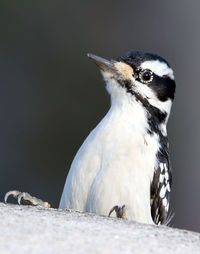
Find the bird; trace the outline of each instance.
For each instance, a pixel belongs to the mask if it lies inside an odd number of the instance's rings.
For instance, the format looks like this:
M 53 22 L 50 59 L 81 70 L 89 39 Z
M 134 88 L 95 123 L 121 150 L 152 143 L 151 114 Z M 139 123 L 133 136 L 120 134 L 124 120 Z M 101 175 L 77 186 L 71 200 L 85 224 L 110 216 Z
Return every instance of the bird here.
M 114 60 L 108 60 L 90 53 L 87 55 L 99 68 L 106 85 L 106 89 L 110 95 L 111 106 L 107 113 L 97 126 L 90 133 L 79 149 L 72 162 L 63 190 L 59 205 L 59 209 L 69 209 L 126 219 L 148 224 L 167 225 L 170 219 L 169 206 L 172 181 L 171 164 L 169 152 L 169 144 L 167 134 L 167 124 L 175 94 L 176 87 L 173 70 L 165 59 L 156 54 L 137 51 L 130 51 Z M 19 204 L 22 198 L 34 205 L 40 205 L 46 207 L 50 207 L 49 203 L 36 198 L 25 192 L 11 191 L 5 195 L 5 203 L 11 194 L 18 199 Z
M 123 218 L 149 224 L 167 224 L 169 209 L 169 203 L 172 180 L 171 165 L 169 154 L 169 145 L 166 128 L 175 94 L 175 83 L 173 70 L 165 59 L 155 54 L 138 51 L 131 51 L 119 57 L 115 60 L 107 60 L 101 57 L 89 53 L 88 56 L 99 68 L 105 82 L 107 91 L 110 95 L 111 101 L 110 109 L 94 130 L 93 129 L 78 151 L 71 165 L 64 187 L 59 206 L 60 209 L 73 209 L 85 212 L 96 213 L 102 215 L 114 216 L 113 211 L 115 211 L 118 218 Z

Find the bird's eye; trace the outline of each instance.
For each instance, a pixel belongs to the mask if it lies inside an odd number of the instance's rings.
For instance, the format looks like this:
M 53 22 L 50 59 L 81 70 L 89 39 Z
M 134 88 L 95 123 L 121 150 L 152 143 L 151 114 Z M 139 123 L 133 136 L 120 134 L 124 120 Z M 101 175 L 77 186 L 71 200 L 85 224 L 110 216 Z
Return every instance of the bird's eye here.
M 147 70 L 141 70 L 139 74 L 139 80 L 143 83 L 148 83 L 152 81 L 153 79 L 153 72 L 151 70 L 145 69 Z

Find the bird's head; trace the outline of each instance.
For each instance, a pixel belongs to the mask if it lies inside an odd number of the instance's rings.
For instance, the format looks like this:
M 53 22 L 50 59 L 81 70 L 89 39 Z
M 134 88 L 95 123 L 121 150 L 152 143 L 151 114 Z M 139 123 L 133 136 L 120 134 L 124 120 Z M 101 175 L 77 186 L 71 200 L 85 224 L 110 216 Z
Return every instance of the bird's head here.
M 115 60 L 110 61 L 92 54 L 88 54 L 88 57 L 92 59 L 96 63 L 100 69 L 105 81 L 107 85 L 107 89 L 111 96 L 113 102 L 122 103 L 127 100 L 131 103 L 137 101 L 143 104 L 144 107 L 149 108 L 150 106 L 151 113 L 153 109 L 158 110 L 164 114 L 167 122 L 175 92 L 175 84 L 173 71 L 169 65 L 166 60 L 159 56 L 154 54 L 135 51 L 131 51 L 125 55 L 120 57 Z

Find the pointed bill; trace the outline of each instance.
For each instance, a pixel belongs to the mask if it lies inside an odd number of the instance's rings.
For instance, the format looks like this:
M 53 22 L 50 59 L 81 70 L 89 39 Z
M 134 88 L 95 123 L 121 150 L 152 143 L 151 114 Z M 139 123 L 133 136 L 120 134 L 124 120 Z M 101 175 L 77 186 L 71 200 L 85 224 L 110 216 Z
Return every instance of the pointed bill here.
M 101 57 L 95 55 L 90 53 L 88 53 L 87 56 L 91 59 L 92 59 L 95 64 L 99 67 L 101 71 L 111 74 L 111 77 L 119 78 L 123 80 L 128 80 L 132 78 L 133 72 L 133 68 L 129 65 L 123 62 L 114 61 L 112 60 L 110 61 Z
M 87 56 L 91 59 L 92 59 L 95 64 L 103 71 L 108 72 L 112 72 L 110 73 L 116 72 L 116 69 L 114 65 L 114 62 L 112 61 L 107 60 L 103 58 L 90 53 L 88 53 Z

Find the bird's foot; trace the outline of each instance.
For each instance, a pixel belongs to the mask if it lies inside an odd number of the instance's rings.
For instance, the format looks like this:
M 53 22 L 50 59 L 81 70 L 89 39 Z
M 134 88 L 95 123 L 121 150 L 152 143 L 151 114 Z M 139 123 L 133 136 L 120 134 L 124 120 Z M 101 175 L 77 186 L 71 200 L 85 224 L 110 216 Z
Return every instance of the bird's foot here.
M 37 198 L 30 195 L 30 194 L 26 192 L 22 192 L 15 190 L 14 190 L 7 192 L 5 195 L 4 200 L 6 204 L 7 202 L 7 198 L 8 200 L 9 196 L 12 196 L 17 199 L 19 205 L 21 204 L 21 200 L 27 201 L 29 203 L 34 206 L 38 206 L 46 208 L 50 208 L 52 206 L 47 202 L 45 202 L 40 199 Z
M 118 218 L 126 219 L 126 210 L 125 205 L 124 205 L 120 207 L 116 205 L 116 206 L 113 207 L 110 211 L 108 217 L 110 217 L 110 215 L 111 215 L 113 211 L 115 211 L 117 219 Z

